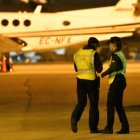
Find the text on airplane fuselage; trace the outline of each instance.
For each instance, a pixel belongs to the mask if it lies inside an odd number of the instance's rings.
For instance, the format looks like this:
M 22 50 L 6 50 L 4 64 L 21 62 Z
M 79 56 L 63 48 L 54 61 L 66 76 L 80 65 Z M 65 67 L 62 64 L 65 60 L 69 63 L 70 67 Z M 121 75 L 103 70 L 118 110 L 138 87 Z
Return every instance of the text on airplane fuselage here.
M 39 44 L 43 44 L 41 45 L 46 44 L 52 44 L 50 43 L 59 44 L 70 44 L 71 42 L 71 37 L 41 37 L 39 43 Z
M 132 11 L 134 9 L 132 8 L 117 8 L 116 11 Z

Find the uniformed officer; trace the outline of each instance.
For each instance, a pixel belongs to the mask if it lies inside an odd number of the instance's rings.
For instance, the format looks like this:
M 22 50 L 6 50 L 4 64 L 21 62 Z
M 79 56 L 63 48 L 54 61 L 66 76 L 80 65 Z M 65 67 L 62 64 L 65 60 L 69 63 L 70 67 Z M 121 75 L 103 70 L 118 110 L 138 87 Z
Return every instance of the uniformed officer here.
M 110 50 L 112 51 L 112 55 L 109 64 L 109 69 L 108 69 L 100 75 L 103 77 L 107 75 L 109 75 L 109 85 L 110 85 L 108 93 L 107 104 L 107 124 L 104 130 L 101 130 L 102 133 L 112 134 L 113 133 L 114 115 L 114 107 L 115 107 L 119 117 L 122 126 L 121 130 L 116 133 L 119 134 L 125 134 L 129 133 L 129 126 L 127 118 L 122 104 L 123 100 L 123 92 L 126 87 L 126 61 L 124 53 L 121 51 L 122 47 L 121 39 L 120 38 L 115 36 L 116 37 L 111 37 L 110 42 Z
M 98 127 L 99 117 L 98 103 L 99 99 L 99 85 L 100 81 L 99 77 L 97 78 L 96 72 L 100 73 L 102 70 L 102 64 L 99 57 L 98 53 L 96 51 L 97 47 L 99 47 L 99 43 L 97 39 L 93 37 L 90 37 L 88 41 L 88 45 L 78 51 L 74 56 L 74 62 L 75 70 L 77 73 L 77 89 L 78 103 L 75 108 L 72 114 L 71 119 L 71 128 L 74 133 L 78 132 L 77 131 L 77 124 L 80 119 L 85 107 L 87 103 L 87 94 L 89 99 L 90 104 L 89 117 L 89 121 L 90 133 L 99 133 Z

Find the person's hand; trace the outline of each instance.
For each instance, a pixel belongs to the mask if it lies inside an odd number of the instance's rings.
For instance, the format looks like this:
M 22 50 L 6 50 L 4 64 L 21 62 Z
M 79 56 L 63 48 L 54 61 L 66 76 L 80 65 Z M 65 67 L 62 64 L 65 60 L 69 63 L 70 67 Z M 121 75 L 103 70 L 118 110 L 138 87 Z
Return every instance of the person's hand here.
M 104 78 L 105 76 L 104 72 L 103 74 L 102 72 L 101 77 Z

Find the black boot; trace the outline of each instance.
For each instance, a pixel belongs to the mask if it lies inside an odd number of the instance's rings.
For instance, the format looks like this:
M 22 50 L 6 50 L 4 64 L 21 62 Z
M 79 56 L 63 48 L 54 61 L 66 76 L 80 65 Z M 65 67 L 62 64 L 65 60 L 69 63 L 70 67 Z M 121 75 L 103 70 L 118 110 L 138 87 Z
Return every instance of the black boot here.
M 110 129 L 106 128 L 102 130 L 100 130 L 101 133 L 106 134 L 113 134 L 113 129 Z
M 94 130 L 90 130 L 90 133 L 93 133 L 91 134 L 96 133 L 100 133 L 99 129 L 98 128 Z
M 121 130 L 116 132 L 118 134 L 128 134 L 129 133 L 129 129 L 124 129 L 122 128 Z
M 77 124 L 75 120 L 76 119 L 71 119 L 71 130 L 75 133 L 77 133 L 78 129 L 77 131 Z

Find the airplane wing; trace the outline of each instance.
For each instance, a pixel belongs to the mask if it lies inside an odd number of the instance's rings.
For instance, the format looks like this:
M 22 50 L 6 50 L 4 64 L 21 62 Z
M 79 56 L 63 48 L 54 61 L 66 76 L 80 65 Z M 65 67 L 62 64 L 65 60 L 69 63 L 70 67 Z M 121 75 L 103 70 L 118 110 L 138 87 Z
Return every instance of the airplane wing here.
M 11 39 L 8 37 L 7 37 L 0 35 L 0 52 L 4 52 L 17 51 L 21 50 L 21 46 L 22 47 L 19 43 L 15 42 L 15 40 Z

